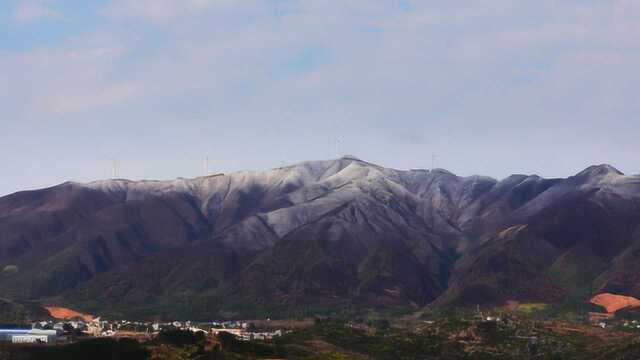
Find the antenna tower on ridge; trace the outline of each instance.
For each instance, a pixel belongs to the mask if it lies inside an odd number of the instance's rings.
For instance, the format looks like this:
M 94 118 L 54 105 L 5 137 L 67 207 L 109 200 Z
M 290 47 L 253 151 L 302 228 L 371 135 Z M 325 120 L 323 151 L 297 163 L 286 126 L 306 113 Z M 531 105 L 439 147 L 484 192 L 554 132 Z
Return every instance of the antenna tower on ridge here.
M 115 179 L 118 177 L 118 167 L 117 160 L 114 159 L 112 163 L 112 178 Z

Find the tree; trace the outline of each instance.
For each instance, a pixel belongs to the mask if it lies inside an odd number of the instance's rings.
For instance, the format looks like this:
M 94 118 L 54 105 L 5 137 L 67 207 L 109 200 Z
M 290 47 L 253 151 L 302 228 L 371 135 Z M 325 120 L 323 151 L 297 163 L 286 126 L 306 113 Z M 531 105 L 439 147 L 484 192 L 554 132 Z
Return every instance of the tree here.
M 224 356 L 220 347 L 220 344 L 216 344 L 213 348 L 210 353 L 209 359 L 214 360 L 220 360 L 224 359 Z
M 232 352 L 236 349 L 237 349 L 239 341 L 237 340 L 236 336 L 228 332 L 222 331 L 217 334 L 217 338 L 223 350 Z
M 63 331 L 67 334 L 71 334 L 73 333 L 75 329 L 72 325 L 68 323 L 64 323 L 63 326 Z
M 150 356 L 149 352 L 136 340 L 128 339 L 95 338 L 97 339 L 85 340 L 63 346 L 39 348 L 44 352 L 38 356 L 28 358 L 41 359 L 80 359 L 103 360 L 123 359 L 132 360 L 147 360 Z
M 205 336 L 204 333 L 200 332 L 195 333 L 187 330 L 173 329 L 167 329 L 161 331 L 158 335 L 158 341 L 162 343 L 170 344 L 178 346 L 182 346 L 195 344 L 199 343 L 203 341 Z

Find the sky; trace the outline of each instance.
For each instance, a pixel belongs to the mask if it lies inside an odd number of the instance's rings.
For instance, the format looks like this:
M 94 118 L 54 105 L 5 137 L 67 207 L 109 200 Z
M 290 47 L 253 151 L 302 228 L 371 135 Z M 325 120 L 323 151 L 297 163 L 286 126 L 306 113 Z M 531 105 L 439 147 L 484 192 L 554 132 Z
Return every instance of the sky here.
M 570 176 L 592 164 L 609 163 L 628 174 L 640 174 L 640 118 L 640 0 L 442 0 L 1 0 L 0 11 L 0 195 L 72 181 L 88 181 L 111 177 L 113 161 L 117 163 L 119 177 L 134 179 L 169 179 L 204 175 L 203 159 L 208 156 L 210 172 L 266 169 L 307 160 L 334 158 L 348 154 L 385 166 L 401 169 L 430 168 L 435 154 L 435 165 L 461 175 L 481 174 L 501 178 L 513 173 L 537 174 L 547 177 Z

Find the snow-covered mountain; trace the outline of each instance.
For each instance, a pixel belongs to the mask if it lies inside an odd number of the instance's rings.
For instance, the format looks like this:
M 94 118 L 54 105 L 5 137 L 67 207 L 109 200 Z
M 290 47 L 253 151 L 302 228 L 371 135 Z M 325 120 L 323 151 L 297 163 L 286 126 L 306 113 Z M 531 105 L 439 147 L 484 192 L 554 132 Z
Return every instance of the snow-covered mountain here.
M 402 305 L 498 303 L 510 299 L 533 300 L 564 299 L 606 289 L 636 296 L 640 294 L 635 277 L 635 248 L 640 242 L 640 176 L 626 176 L 609 165 L 593 166 L 568 179 L 544 179 L 534 175 L 514 175 L 500 181 L 484 176 L 459 177 L 443 169 L 407 171 L 385 168 L 350 156 L 334 160 L 306 162 L 265 171 L 247 171 L 171 181 L 134 181 L 115 179 L 82 184 L 68 183 L 42 190 L 17 193 L 0 199 L 0 268 L 11 268 L 0 276 L 0 291 L 15 299 L 49 299 L 94 310 L 148 314 L 184 310 L 184 298 L 191 299 L 188 311 L 200 314 L 236 307 L 254 307 L 362 304 Z

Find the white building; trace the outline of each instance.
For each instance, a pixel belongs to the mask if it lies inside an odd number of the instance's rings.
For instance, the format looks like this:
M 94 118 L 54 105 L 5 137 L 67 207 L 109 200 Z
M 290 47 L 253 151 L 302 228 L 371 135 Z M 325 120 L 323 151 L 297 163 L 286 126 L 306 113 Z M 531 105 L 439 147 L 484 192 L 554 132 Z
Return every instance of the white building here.
M 45 335 L 36 335 L 26 334 L 22 334 L 20 335 L 12 335 L 11 340 L 12 343 L 19 344 L 24 344 L 43 343 L 47 343 L 49 339 L 49 336 Z
M 205 334 L 207 334 L 207 331 L 204 330 L 196 327 L 189 327 L 189 329 L 188 330 L 194 333 L 201 332 Z
M 56 330 L 28 329 L 0 329 L 0 341 L 10 341 L 16 343 L 29 343 L 42 342 L 48 342 L 56 339 L 58 334 Z

